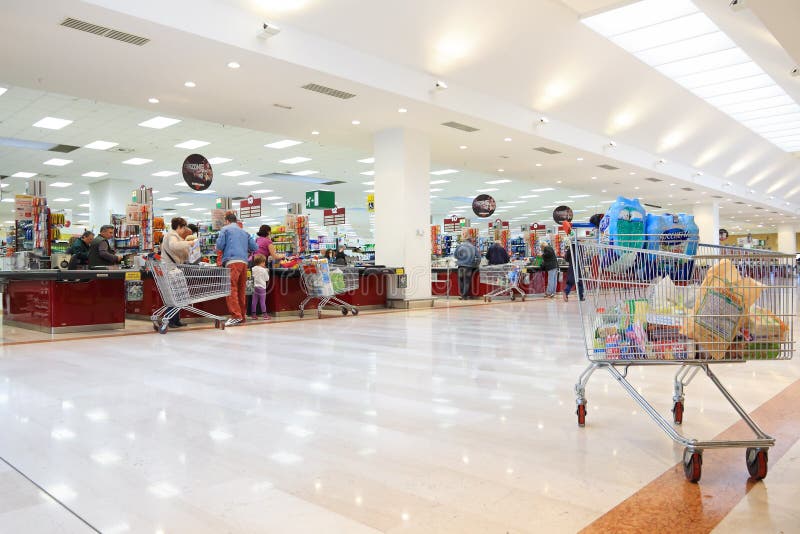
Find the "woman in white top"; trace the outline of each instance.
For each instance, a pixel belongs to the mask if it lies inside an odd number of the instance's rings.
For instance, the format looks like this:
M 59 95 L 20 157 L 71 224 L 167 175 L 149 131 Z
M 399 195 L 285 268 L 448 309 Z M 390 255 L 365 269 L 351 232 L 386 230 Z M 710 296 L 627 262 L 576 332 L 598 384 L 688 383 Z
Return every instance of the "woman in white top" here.
M 191 233 L 187 225 L 187 221 L 181 217 L 176 217 L 171 220 L 171 226 L 172 230 L 164 236 L 161 245 L 161 260 L 167 263 L 178 264 L 188 263 L 189 251 L 192 243 L 185 241 L 185 237 Z M 180 321 L 180 310 L 176 308 L 168 308 L 165 315 L 169 316 L 169 327 L 181 327 L 186 325 Z
M 251 301 L 251 319 L 257 319 L 257 306 L 260 302 L 264 320 L 269 319 L 266 306 L 266 288 L 269 277 L 269 272 L 266 267 L 266 257 L 262 254 L 257 254 L 253 256 L 252 276 L 254 283 L 254 292 Z

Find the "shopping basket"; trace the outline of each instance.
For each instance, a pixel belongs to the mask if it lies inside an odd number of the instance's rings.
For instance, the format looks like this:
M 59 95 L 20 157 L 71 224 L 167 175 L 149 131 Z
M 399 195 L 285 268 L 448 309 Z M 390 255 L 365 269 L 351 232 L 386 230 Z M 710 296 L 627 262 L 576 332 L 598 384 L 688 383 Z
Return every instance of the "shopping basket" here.
M 358 309 L 337 297 L 338 295 L 356 290 L 359 286 L 359 277 L 358 268 L 330 264 L 324 259 L 308 259 L 301 262 L 301 287 L 306 295 L 299 308 L 299 316 L 303 318 L 305 306 L 312 300 L 318 300 L 317 313 L 318 318 L 322 317 L 323 308 L 330 305 L 339 306 L 344 316 L 349 312 L 358 316 Z
M 768 450 L 776 441 L 760 429 L 711 370 L 712 364 L 791 359 L 794 353 L 795 283 L 792 273 L 794 257 L 773 252 L 701 244 L 691 247 L 695 254 L 622 247 L 588 238 L 577 240 L 576 274 L 583 282 L 587 301 L 579 303 L 589 367 L 580 375 L 576 387 L 578 425 L 584 426 L 587 413 L 586 385 L 593 372 L 600 367 L 606 369 L 669 437 L 684 447 L 683 462 L 685 477 L 695 483 L 701 478 L 702 454 L 705 449 L 732 447 L 746 448 L 746 463 L 751 479 L 762 480 L 767 474 Z M 710 379 L 754 433 L 756 438 L 733 440 L 701 440 L 686 438 L 673 427 L 682 423 L 684 414 L 684 390 L 700 371 Z M 637 365 L 676 365 L 671 422 L 666 420 L 627 379 L 628 368 Z
M 515 300 L 519 293 L 523 302 L 526 298 L 526 294 L 519 286 L 523 274 L 521 266 L 514 263 L 508 263 L 500 265 L 488 265 L 480 267 L 479 274 L 479 280 L 481 284 L 489 285 L 495 287 L 492 291 L 484 295 L 484 301 L 489 302 L 495 297 L 509 295 L 511 300 Z
M 213 319 L 215 328 L 224 329 L 224 318 L 196 308 L 192 304 L 229 296 L 231 287 L 229 269 L 222 267 L 185 264 L 176 264 L 150 259 L 146 259 L 146 266 L 153 276 L 162 299 L 163 305 L 151 314 L 154 329 L 163 334 L 167 334 L 169 321 L 182 310 Z

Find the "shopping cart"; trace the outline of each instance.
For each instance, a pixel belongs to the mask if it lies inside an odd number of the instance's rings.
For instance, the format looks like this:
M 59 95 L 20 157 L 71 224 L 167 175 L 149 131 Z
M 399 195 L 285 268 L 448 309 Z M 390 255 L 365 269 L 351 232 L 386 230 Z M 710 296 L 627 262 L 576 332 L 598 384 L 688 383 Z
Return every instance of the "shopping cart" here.
M 335 296 L 358 289 L 359 285 L 358 267 L 351 267 L 335 265 L 330 265 L 326 260 L 308 259 L 301 262 L 301 287 L 306 295 L 299 308 L 299 317 L 304 317 L 304 308 L 312 300 L 316 299 L 320 302 L 317 307 L 317 317 L 321 319 L 323 308 L 330 305 L 339 306 L 344 316 L 349 312 L 358 316 L 358 309 Z
M 230 271 L 226 268 L 222 267 L 167 263 L 148 258 L 146 266 L 153 276 L 162 299 L 163 305 L 151 315 L 154 329 L 163 334 L 167 334 L 169 321 L 182 310 L 213 319 L 215 328 L 224 329 L 224 318 L 199 309 L 191 305 L 201 302 L 226 297 L 230 294 Z
M 509 295 L 512 301 L 516 299 L 518 293 L 521 297 L 522 302 L 526 299 L 526 295 L 519 285 L 523 276 L 522 269 L 520 265 L 513 263 L 498 265 L 491 265 L 481 266 L 479 272 L 479 280 L 481 284 L 493 286 L 497 288 L 484 295 L 484 301 L 489 302 L 495 297 Z
M 795 319 L 794 280 L 788 272 L 794 257 L 771 252 L 699 244 L 695 255 L 620 247 L 585 238 L 577 241 L 576 275 L 583 279 L 586 301 L 579 304 L 589 366 L 580 376 L 576 387 L 578 425 L 584 426 L 587 413 L 586 386 L 593 372 L 600 368 L 606 369 L 669 437 L 684 447 L 683 462 L 685 477 L 695 483 L 701 478 L 702 454 L 705 449 L 736 447 L 746 448 L 746 463 L 751 479 L 760 480 L 767 475 L 768 450 L 776 441 L 759 428 L 711 370 L 712 364 L 745 362 L 751 360 L 789 360 L 794 354 L 793 323 Z M 639 365 L 678 365 L 674 379 L 673 424 L 681 425 L 684 414 L 684 390 L 700 371 L 706 375 L 755 434 L 755 439 L 721 440 L 698 440 L 685 437 L 651 405 L 627 379 L 629 367 Z

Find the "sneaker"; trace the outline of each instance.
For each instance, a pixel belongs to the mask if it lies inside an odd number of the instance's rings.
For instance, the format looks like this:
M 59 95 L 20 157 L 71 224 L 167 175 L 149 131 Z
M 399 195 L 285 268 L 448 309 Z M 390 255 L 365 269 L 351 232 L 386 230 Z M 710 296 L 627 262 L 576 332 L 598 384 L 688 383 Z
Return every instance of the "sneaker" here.
M 239 319 L 229 318 L 225 323 L 225 325 L 226 327 L 235 326 L 241 323 L 241 320 Z
M 269 320 L 272 318 L 268 315 L 264 315 L 262 318 L 262 320 Z
M 567 302 L 569 301 L 569 295 L 565 293 L 564 296 L 564 301 Z
M 257 318 L 257 316 L 256 315 L 252 315 L 250 318 L 252 319 L 250 320 L 256 320 Z

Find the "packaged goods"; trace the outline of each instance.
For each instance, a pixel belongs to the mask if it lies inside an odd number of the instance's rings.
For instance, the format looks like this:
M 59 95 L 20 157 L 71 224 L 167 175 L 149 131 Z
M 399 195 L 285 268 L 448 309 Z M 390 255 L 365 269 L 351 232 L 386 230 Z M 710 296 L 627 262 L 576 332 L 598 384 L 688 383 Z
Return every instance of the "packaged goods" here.
M 726 357 L 744 359 L 775 359 L 781 354 L 782 344 L 786 339 L 789 328 L 781 319 L 770 311 L 754 305 L 750 308 L 746 320 L 734 339 Z
M 600 223 L 600 231 L 602 235 L 609 244 L 618 247 L 642 249 L 645 238 L 645 211 L 638 199 L 630 199 L 620 196 L 610 207 Z M 613 273 L 621 273 L 631 268 L 636 260 L 637 252 L 615 251 L 608 252 L 608 257 L 603 260 L 603 269 Z
M 647 235 L 646 248 L 650 250 L 692 255 L 696 254 L 697 246 L 697 241 L 699 230 L 694 221 L 694 215 L 681 214 L 646 214 L 645 231 Z
M 334 293 L 338 294 L 344 292 L 345 288 L 345 283 L 344 276 L 343 272 L 339 269 L 333 269 L 330 274 L 331 283 Z

